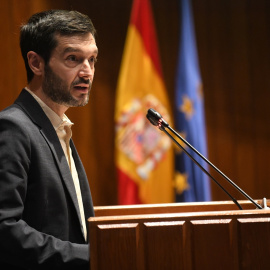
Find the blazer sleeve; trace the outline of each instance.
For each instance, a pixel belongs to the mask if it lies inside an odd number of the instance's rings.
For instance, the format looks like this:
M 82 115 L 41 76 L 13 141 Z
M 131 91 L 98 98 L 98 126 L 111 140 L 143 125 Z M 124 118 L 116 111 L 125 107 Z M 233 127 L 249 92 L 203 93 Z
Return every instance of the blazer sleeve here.
M 89 245 L 85 244 L 78 244 L 60 240 L 53 236 L 41 232 L 28 225 L 23 219 L 24 204 L 27 193 L 28 172 L 30 167 L 31 145 L 28 134 L 24 130 L 23 125 L 11 118 L 0 116 L 0 240 L 0 260 L 5 264 L 9 263 L 28 269 L 49 269 L 50 266 L 54 269 L 89 269 Z

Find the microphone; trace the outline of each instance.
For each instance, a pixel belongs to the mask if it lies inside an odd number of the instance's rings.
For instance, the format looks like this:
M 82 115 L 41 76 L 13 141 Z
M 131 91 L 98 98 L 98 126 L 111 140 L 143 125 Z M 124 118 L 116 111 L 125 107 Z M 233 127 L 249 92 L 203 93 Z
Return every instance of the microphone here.
M 158 126 L 162 131 L 166 128 L 164 127 L 169 127 L 169 125 L 162 117 L 158 112 L 151 108 L 148 111 L 147 115 L 146 116 L 149 121 L 155 126 Z
M 174 130 L 170 127 L 168 123 L 163 119 L 162 115 L 158 113 L 158 112 L 151 108 L 148 111 L 146 116 L 149 121 L 155 126 L 156 126 L 161 130 L 167 134 L 177 145 L 179 147 L 189 156 L 196 165 L 200 167 L 201 170 L 205 173 L 224 191 L 232 200 L 239 208 L 241 210 L 243 209 L 242 208 L 235 198 L 233 198 L 231 194 L 200 164 L 183 146 L 179 143 L 175 139 L 166 129 L 167 128 L 182 141 L 194 152 L 200 157 L 208 164 L 217 172 L 227 181 L 252 203 L 259 209 L 263 209 L 263 207 L 257 203 L 247 194 L 230 179 L 214 165 L 207 159 L 189 143 L 181 136 Z
M 169 127 L 169 124 L 162 118 L 161 114 L 156 111 L 153 109 L 149 109 L 146 116 L 149 121 L 155 126 L 159 126 L 158 127 L 160 130 L 164 131 L 165 127 Z

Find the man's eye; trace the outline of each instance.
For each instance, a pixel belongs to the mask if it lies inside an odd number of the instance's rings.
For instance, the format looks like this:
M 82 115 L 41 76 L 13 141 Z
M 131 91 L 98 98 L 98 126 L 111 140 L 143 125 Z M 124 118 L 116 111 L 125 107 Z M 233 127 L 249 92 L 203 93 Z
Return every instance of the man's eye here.
M 91 58 L 90 58 L 89 62 L 92 64 L 96 64 L 97 60 L 97 58 L 93 57 Z
M 72 55 L 70 57 L 69 55 L 67 59 L 70 61 L 77 61 L 77 60 L 76 56 Z

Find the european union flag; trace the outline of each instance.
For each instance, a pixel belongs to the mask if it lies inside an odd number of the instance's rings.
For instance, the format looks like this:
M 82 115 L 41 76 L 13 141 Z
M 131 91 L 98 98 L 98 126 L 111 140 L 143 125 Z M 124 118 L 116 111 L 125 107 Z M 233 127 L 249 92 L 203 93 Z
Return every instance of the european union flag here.
M 204 112 L 203 93 L 196 46 L 191 5 L 189 0 L 181 0 L 181 22 L 180 45 L 176 78 L 175 109 L 175 129 L 194 147 L 203 155 L 207 157 L 207 151 L 205 125 Z M 175 184 L 176 190 L 176 201 L 180 202 L 210 201 L 211 197 L 210 185 L 208 177 L 183 151 L 176 153 L 176 167 L 177 175 Z M 207 169 L 205 162 L 192 151 L 186 148 L 189 152 L 203 167 Z

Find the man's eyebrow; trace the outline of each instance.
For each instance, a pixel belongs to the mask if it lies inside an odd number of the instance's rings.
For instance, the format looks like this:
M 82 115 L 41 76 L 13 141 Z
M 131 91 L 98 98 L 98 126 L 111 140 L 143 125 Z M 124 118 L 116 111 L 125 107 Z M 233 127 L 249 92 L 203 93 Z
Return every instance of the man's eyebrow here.
M 64 49 L 63 54 L 69 53 L 72 52 L 82 52 L 84 51 L 78 48 L 72 47 L 68 47 Z M 95 49 L 93 52 L 93 53 L 98 54 L 98 49 Z
M 76 48 L 72 47 L 68 47 L 64 49 L 63 53 L 66 54 L 64 53 L 75 52 L 80 52 L 83 50 Z

